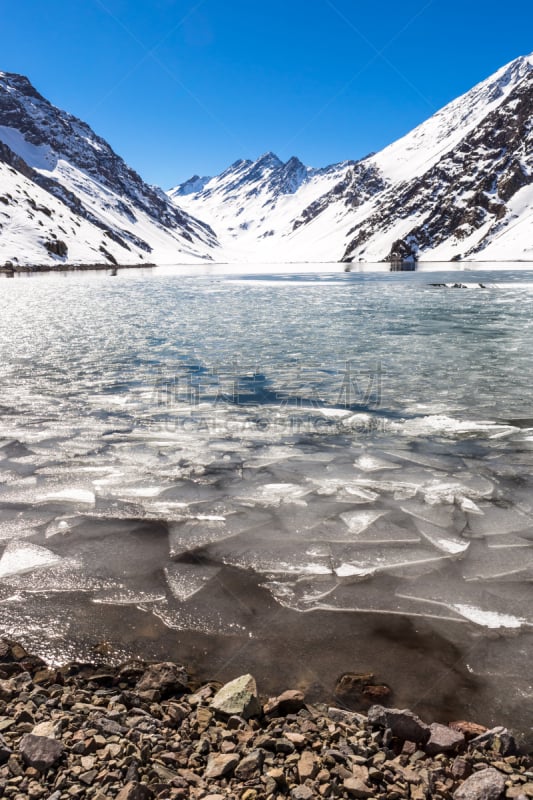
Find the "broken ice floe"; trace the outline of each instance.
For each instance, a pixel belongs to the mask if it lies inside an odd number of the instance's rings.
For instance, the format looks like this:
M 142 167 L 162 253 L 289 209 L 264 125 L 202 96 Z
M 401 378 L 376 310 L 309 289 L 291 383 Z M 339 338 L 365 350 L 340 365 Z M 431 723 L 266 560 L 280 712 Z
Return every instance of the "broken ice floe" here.
M 200 591 L 206 587 L 206 585 L 218 575 L 220 571 L 220 567 L 201 564 L 189 564 L 175 563 L 166 567 L 164 571 L 167 582 L 172 594 L 177 600 L 184 601 L 188 600 Z
M 0 560 L 0 577 L 4 578 L 11 575 L 20 574 L 42 568 L 48 567 L 58 563 L 62 559 L 53 552 L 43 547 L 26 542 L 10 542 L 5 549 Z

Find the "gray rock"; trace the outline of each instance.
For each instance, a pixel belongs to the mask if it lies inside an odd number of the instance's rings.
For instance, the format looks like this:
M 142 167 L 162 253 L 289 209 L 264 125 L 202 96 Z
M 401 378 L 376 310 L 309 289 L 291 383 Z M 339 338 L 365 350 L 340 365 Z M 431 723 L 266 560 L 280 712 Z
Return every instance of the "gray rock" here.
M 243 758 L 235 769 L 235 776 L 241 780 L 245 781 L 249 780 L 261 772 L 264 761 L 265 752 L 259 749 L 253 751 Z
M 455 792 L 453 796 L 455 800 L 499 800 L 505 789 L 505 781 L 503 775 L 494 768 L 488 768 L 475 773 L 464 782 Z
M 51 738 L 27 734 L 21 741 L 19 747 L 20 753 L 26 766 L 33 767 L 41 772 L 45 772 L 59 762 L 64 752 L 64 747 L 61 742 Z
M 441 753 L 450 753 L 457 752 L 465 746 L 465 737 L 460 733 L 451 729 L 447 726 L 436 723 L 430 724 L 430 737 L 425 746 L 426 753 L 431 756 Z
M 328 717 L 333 721 L 356 727 L 360 727 L 366 723 L 366 717 L 359 713 L 331 707 L 328 710 Z
M 205 778 L 212 779 L 230 775 L 238 764 L 240 759 L 238 755 L 232 754 L 214 754 L 210 756 L 204 775 Z
M 93 721 L 94 727 L 106 736 L 117 735 L 122 735 L 126 733 L 128 729 L 117 722 L 116 721 L 106 717 L 101 717 Z
M 430 738 L 430 727 L 408 709 L 403 710 L 388 708 L 377 705 L 370 708 L 368 714 L 368 721 L 372 726 L 390 729 L 394 737 L 419 743 L 424 743 Z
M 236 715 L 248 719 L 261 713 L 261 707 L 257 695 L 257 689 L 255 679 L 249 674 L 240 677 L 224 685 L 217 693 L 211 702 L 210 707 L 220 714 L 228 717 Z
M 163 662 L 149 667 L 144 673 L 136 685 L 136 689 L 141 692 L 150 691 L 158 691 L 163 696 L 176 693 L 182 693 L 187 690 L 188 676 L 184 668 L 170 662 Z

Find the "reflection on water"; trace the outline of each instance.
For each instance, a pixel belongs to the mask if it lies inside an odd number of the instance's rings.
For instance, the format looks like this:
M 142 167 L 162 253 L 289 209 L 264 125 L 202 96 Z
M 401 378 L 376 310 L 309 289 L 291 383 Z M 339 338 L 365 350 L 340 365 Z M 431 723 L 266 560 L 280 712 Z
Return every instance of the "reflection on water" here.
M 416 271 L 418 265 L 414 262 L 410 263 L 406 262 L 402 262 L 398 263 L 390 263 L 390 272 L 411 272 Z
M 326 696 L 340 672 L 374 670 L 395 689 L 395 700 L 444 719 L 465 712 L 484 721 L 507 721 L 527 732 L 529 721 L 533 565 L 532 444 L 530 385 L 533 326 L 530 318 L 531 272 L 475 272 L 464 279 L 469 291 L 443 291 L 458 280 L 456 272 L 393 274 L 389 270 L 346 273 L 340 264 L 333 270 L 223 275 L 214 267 L 199 275 L 137 274 L 55 276 L 11 282 L 0 299 L 0 627 L 55 657 L 87 652 L 93 642 L 108 637 L 121 651 L 186 658 L 206 677 L 225 676 L 248 667 L 268 686 L 273 659 L 287 685 L 297 683 L 316 696 Z

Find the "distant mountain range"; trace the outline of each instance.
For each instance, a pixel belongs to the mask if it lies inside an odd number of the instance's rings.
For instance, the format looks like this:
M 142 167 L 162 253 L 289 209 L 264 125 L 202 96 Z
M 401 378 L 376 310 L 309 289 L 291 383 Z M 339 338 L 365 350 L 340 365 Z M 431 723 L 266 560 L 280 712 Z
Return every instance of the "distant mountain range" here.
M 208 260 L 232 262 L 434 260 L 533 260 L 533 55 L 516 59 L 389 147 L 365 158 L 314 170 L 294 157 L 285 163 L 271 152 L 254 161 L 240 159 L 217 177 L 194 177 L 167 192 L 146 185 L 86 124 L 50 105 L 22 76 L 0 73 L 0 264 L 7 260 L 23 263 L 116 261 L 123 264 L 144 259 L 163 264 Z

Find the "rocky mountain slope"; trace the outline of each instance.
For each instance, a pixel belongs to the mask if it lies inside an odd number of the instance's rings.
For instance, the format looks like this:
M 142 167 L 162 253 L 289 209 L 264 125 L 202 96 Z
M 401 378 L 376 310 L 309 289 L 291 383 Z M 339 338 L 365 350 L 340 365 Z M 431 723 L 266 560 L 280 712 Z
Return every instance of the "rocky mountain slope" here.
M 168 193 L 189 211 L 207 220 L 218 231 L 226 260 L 245 259 L 255 261 L 320 260 L 371 261 L 406 259 L 435 260 L 533 260 L 533 56 L 518 58 L 450 104 L 406 136 L 379 152 L 357 162 L 347 162 L 320 170 L 310 169 L 293 157 L 286 165 L 271 153 L 254 162 L 239 161 L 215 179 L 193 179 Z
M 88 125 L 52 105 L 38 93 L 26 78 L 17 74 L 0 73 L 0 265 L 10 260 L 13 264 L 64 262 L 86 263 L 99 262 L 136 263 L 144 260 L 172 263 L 210 258 L 210 252 L 216 245 L 216 238 L 209 226 L 193 218 L 171 202 L 162 190 L 147 185 Z
M 376 154 L 316 170 L 291 157 L 286 163 L 270 152 L 255 161 L 239 160 L 217 177 L 194 176 L 167 193 L 146 184 L 88 125 L 51 105 L 20 75 L 0 73 L 0 265 L 8 261 L 21 264 L 84 263 L 193 262 L 203 260 L 259 262 L 425 260 L 533 260 L 533 57 L 518 58 L 450 104 L 406 136 Z

